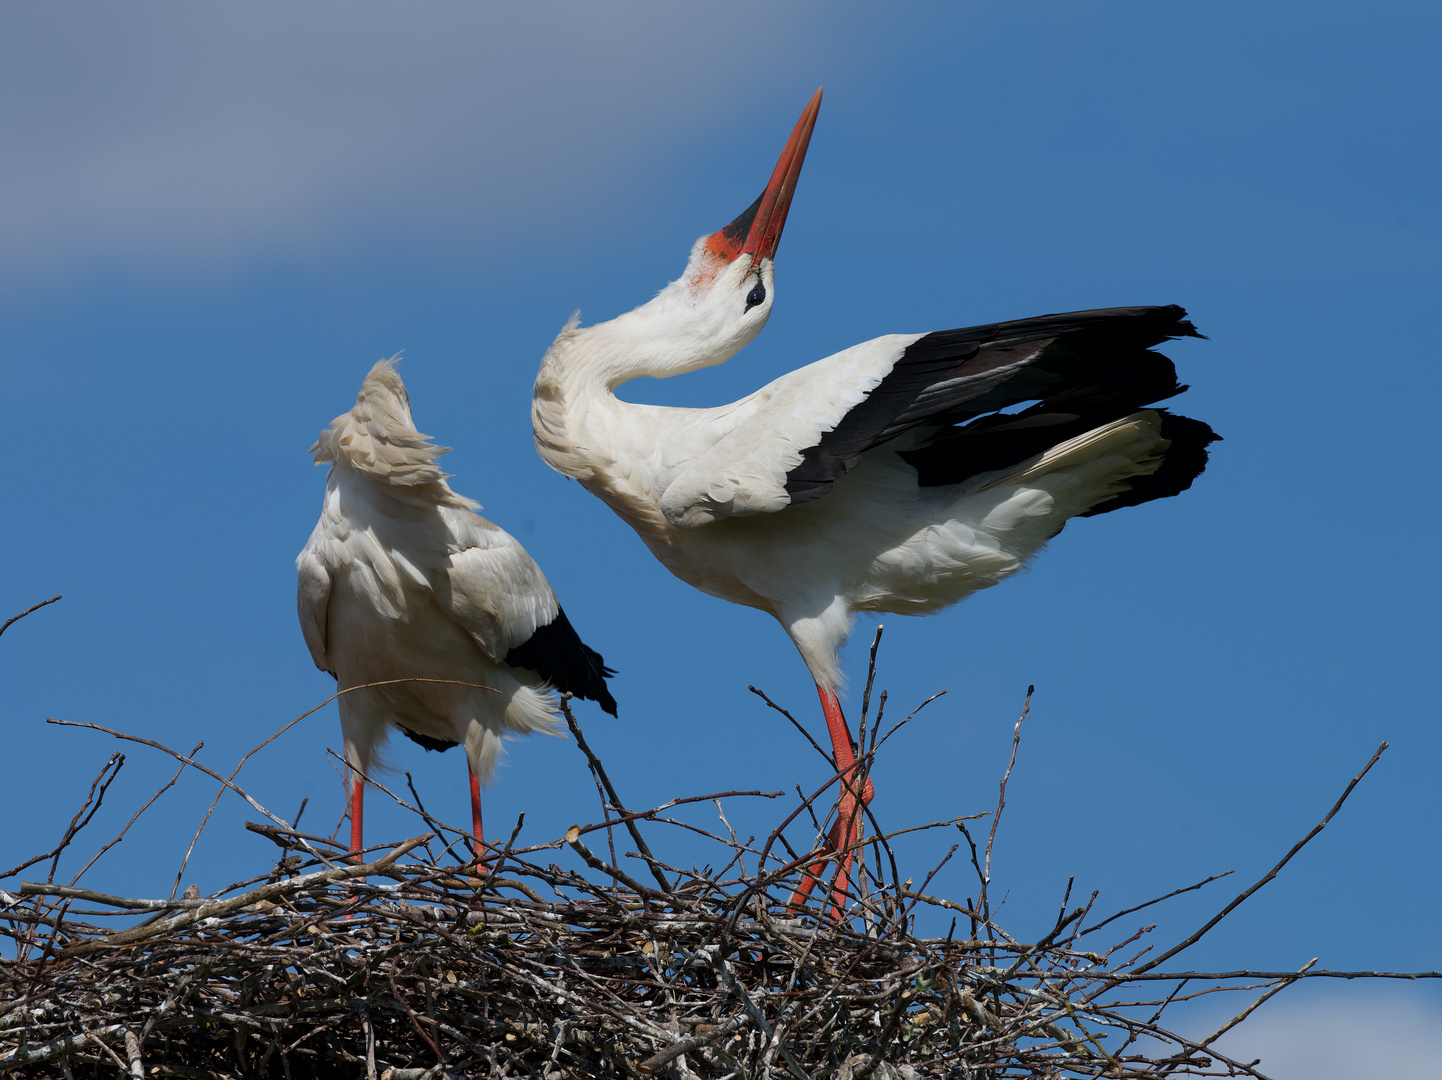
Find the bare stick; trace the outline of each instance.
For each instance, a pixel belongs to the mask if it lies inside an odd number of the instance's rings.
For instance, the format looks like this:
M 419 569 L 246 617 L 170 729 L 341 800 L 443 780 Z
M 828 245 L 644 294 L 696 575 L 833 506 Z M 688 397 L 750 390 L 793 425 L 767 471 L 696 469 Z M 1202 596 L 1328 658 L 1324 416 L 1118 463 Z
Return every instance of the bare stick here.
M 998 803 L 992 820 L 988 838 L 985 848 L 984 863 L 977 906 L 984 914 L 989 912 L 988 892 L 991 879 L 991 865 L 994 843 L 1000 818 L 1005 805 L 1006 786 L 1014 767 L 1019 746 L 1022 725 L 1029 713 L 1030 701 L 1035 689 L 1034 685 L 1029 685 L 1021 714 L 1015 725 L 1009 761 L 1003 777 L 1000 781 Z
M 1206 1047 L 1242 1022 L 1264 1003 L 1296 981 L 1295 977 L 1284 980 L 1280 980 L 1277 985 L 1263 994 L 1220 1028 L 1203 1040 L 1200 1045 Z M 1317 963 L 1318 958 L 1314 957 L 1299 970 L 1298 975 L 1304 974 Z
M 162 937 L 208 918 L 218 918 L 258 903 L 315 885 L 381 873 L 391 867 L 402 855 L 431 838 L 430 833 L 405 841 L 379 860 L 329 869 L 289 880 L 265 885 L 243 895 L 205 903 L 168 919 L 120 931 L 100 940 L 87 942 L 62 950 L 62 955 L 80 957 L 101 949 L 118 947 L 156 937 Z M 22 893 L 26 893 L 28 882 L 22 885 Z
M 433 818 L 425 808 L 413 781 L 412 774 L 408 771 L 404 773 L 407 780 L 408 787 L 415 800 L 417 810 L 424 821 L 442 841 L 444 850 L 460 864 L 466 864 L 474 861 L 479 852 L 475 853 L 471 859 L 464 858 L 453 849 L 449 841 L 444 839 L 444 830 L 441 824 Z
M 46 722 L 50 724 L 95 730 L 112 736 L 118 739 L 137 743 L 157 749 L 219 781 L 247 801 L 253 808 L 277 825 L 288 829 L 288 823 L 270 812 L 245 791 L 231 781 L 213 770 L 174 750 L 158 742 L 113 730 L 97 724 L 76 722 L 47 718 Z
M 621 816 L 639 851 L 664 893 L 672 892 L 672 885 L 661 870 L 635 823 L 636 817 L 629 815 L 616 792 L 599 759 L 586 744 L 579 725 L 569 707 L 569 695 L 565 695 L 561 704 L 562 712 L 576 742 L 604 786 L 612 805 Z
M 1202 927 L 1184 941 L 1135 970 L 1139 973 L 1153 969 L 1198 941 L 1232 911 L 1266 884 L 1275 878 L 1288 862 L 1322 831 L 1340 809 L 1355 788 L 1380 758 L 1390 744 L 1384 741 L 1377 749 L 1364 767 L 1351 781 L 1333 806 L 1316 826 L 1304 837 L 1265 875 L 1253 885 L 1240 894 Z
M 930 703 L 949 693 L 944 690 L 936 693 L 925 699 L 909 714 L 894 725 L 877 741 L 873 738 L 873 753 L 886 743 L 893 735 L 906 726 Z
M 123 1074 L 128 1074 L 130 1070 L 126 1061 L 122 1059 L 100 1038 L 98 1034 L 92 1033 L 90 1036 L 92 1043 L 100 1049 L 112 1059 L 120 1068 Z M 117 1033 L 124 1030 L 118 1027 L 115 1029 Z
M 860 726 L 864 730 L 867 721 L 870 699 L 876 675 L 876 659 L 884 629 L 884 624 L 878 626 L 870 647 L 868 666 L 868 674 L 863 693 L 860 721 Z
M 804 726 L 800 723 L 785 709 L 770 699 L 765 693 L 754 686 L 748 686 L 749 691 L 760 697 L 767 705 L 781 714 L 795 727 L 817 752 L 834 770 L 836 766 L 832 755 L 819 744 Z
M 72 879 L 70 884 L 74 885 L 104 854 L 121 841 L 139 817 L 162 795 L 174 785 L 186 766 L 181 765 L 167 783 L 146 801 L 132 816 L 116 837 L 100 849 L 90 860 Z M 189 755 L 193 757 L 205 743 L 201 739 Z
M 1406 971 L 1313 969 L 1309 967 L 1298 971 L 1270 971 L 1246 969 L 1217 972 L 1191 971 L 1175 972 L 1140 971 L 1126 975 L 1126 981 L 1170 981 L 1174 980 L 1207 981 L 1249 980 L 1268 982 L 1279 980 L 1299 980 L 1316 978 L 1345 980 L 1368 979 L 1384 979 L 1410 981 L 1442 979 L 1442 971 Z
M 512 851 L 515 841 L 524 827 L 525 816 L 524 812 L 519 814 L 515 825 L 506 843 L 486 875 L 478 895 L 484 895 L 487 891 L 498 887 L 499 876 L 506 861 Z
M 56 860 L 74 838 L 89 822 L 99 809 L 105 793 L 125 762 L 125 756 L 117 752 L 111 755 L 94 780 L 83 804 L 73 817 L 57 846 L 50 851 L 27 860 L 0 875 L 0 880 L 16 875 L 30 866 L 48 859 Z M 52 865 L 49 877 L 53 879 L 56 866 Z
M 664 895 L 636 882 L 618 868 L 607 864 L 598 858 L 579 840 L 580 832 L 578 827 L 572 826 L 566 835 L 566 842 L 592 868 L 618 879 L 639 895 L 656 899 L 664 899 Z
M 292 842 L 297 839 L 330 846 L 340 853 L 349 851 L 348 845 L 333 839 L 298 832 L 294 829 L 265 825 L 254 822 L 245 822 L 246 829 L 267 837 L 286 850 L 296 850 L 300 846 Z
M 1174 890 L 1164 895 L 1121 911 L 1094 925 L 1078 933 L 1077 937 L 1083 937 L 1118 919 L 1184 893 L 1202 888 L 1211 882 L 1232 874 L 1236 870 L 1231 869 L 1212 875 L 1194 884 Z
M 54 603 L 63 598 L 60 594 L 38 603 L 5 621 L 3 625 L 0 625 L 0 635 L 2 635 L 11 625 L 39 609 Z
M 614 832 L 611 815 L 613 802 L 608 802 L 606 790 L 603 786 L 597 768 L 597 761 L 578 736 L 578 746 L 582 748 L 588 759 L 588 769 L 594 784 L 602 811 L 602 818 L 605 829 L 609 852 L 612 864 L 617 863 L 614 841 Z M 573 732 L 579 729 L 573 726 Z
M 220 797 L 249 760 L 267 746 L 274 742 L 302 721 L 338 698 L 356 691 L 395 684 L 419 682 L 461 686 L 498 692 L 494 687 L 462 681 L 414 677 L 386 680 L 358 685 L 339 690 L 317 705 L 299 715 L 245 755 L 226 778 L 222 782 L 195 833 L 179 868 L 171 894 L 175 893 L 199 838 L 215 809 Z

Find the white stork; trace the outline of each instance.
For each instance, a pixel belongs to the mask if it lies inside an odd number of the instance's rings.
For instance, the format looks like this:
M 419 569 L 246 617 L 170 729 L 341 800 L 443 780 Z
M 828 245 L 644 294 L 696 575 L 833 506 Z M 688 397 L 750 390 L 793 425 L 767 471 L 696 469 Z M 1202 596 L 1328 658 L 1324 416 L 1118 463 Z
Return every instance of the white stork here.
M 869 803 L 872 786 L 854 791 L 855 752 L 836 694 L 843 680 L 838 655 L 858 610 L 924 615 L 1015 573 L 1072 519 L 1179 493 L 1202 471 L 1214 433 L 1206 424 L 1147 406 L 1181 392 L 1172 362 L 1150 347 L 1178 336 L 1199 336 L 1178 306 L 1085 311 L 954 330 L 882 336 L 792 371 L 731 405 L 700 409 L 638 405 L 618 399 L 616 389 L 637 376 L 670 377 L 724 362 L 764 327 L 774 302 L 773 259 L 821 100 L 819 89 L 802 114 L 761 197 L 730 225 L 695 242 L 685 272 L 650 301 L 608 322 L 582 328 L 574 315 L 544 357 L 533 392 L 533 430 L 540 457 L 608 503 L 674 575 L 711 595 L 767 611 L 782 623 L 815 680 L 843 784 L 827 855 L 841 854 L 832 895 L 841 904 L 859 827 L 857 798 Z M 815 880 L 815 866 L 793 900 L 803 902 Z
M 334 675 L 341 690 L 393 680 L 426 679 L 356 690 L 339 697 L 339 708 L 350 784 L 351 847 L 358 860 L 362 849 L 364 777 L 393 726 L 430 751 L 465 745 L 477 855 L 484 851 L 479 787 L 490 779 L 503 733 L 554 732 L 558 723 L 558 690 L 594 700 L 613 716 L 617 706 L 604 681 L 612 673 L 574 631 L 539 567 L 515 538 L 474 512 L 480 505 L 452 491 L 435 460 L 449 448 L 432 445 L 413 425 L 408 396 L 393 360 L 377 362 L 364 380 L 354 408 L 333 420 L 311 449 L 316 463 L 331 463 L 322 515 L 298 560 L 298 619 L 316 667 Z

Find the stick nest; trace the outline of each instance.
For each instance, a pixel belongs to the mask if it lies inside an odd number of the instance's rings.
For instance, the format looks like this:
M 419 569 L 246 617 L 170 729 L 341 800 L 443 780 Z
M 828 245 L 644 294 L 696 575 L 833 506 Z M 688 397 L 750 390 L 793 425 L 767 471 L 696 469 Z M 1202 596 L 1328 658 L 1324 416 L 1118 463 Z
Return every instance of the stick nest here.
M 270 820 L 247 825 L 283 849 L 268 872 L 206 898 L 130 899 L 53 881 L 58 855 L 93 816 L 124 758 L 114 754 L 56 849 L 0 876 L 51 858 L 51 878 L 0 890 L 0 931 L 11 943 L 0 963 L 0 1073 L 34 1077 L 344 1077 L 725 1078 L 920 1078 L 1260 1076 L 1253 1063 L 1233 1062 L 1210 1045 L 1232 1024 L 1205 1038 L 1189 1038 L 1161 1026 L 1168 1005 L 1221 988 L 1262 992 L 1233 1022 L 1298 977 L 1333 972 L 1167 972 L 1158 969 L 1274 875 L 1310 836 L 1202 929 L 1167 951 L 1143 942 L 1150 929 L 1118 920 L 1204 882 L 1104 919 L 1092 914 L 1096 897 L 1068 911 L 1038 941 L 1019 941 L 994 921 L 988 899 L 992 850 L 1006 779 L 986 838 L 975 842 L 963 819 L 926 826 L 956 830 L 978 876 L 977 897 L 963 902 L 932 896 L 899 873 L 886 835 L 871 818 L 843 919 L 832 918 L 826 884 L 817 888 L 819 906 L 797 912 L 788 901 L 814 856 L 790 849 L 783 830 L 845 778 L 838 775 L 798 806 L 761 845 L 738 839 L 726 824 L 723 799 L 781 793 L 737 792 L 679 800 L 640 814 L 627 812 L 568 711 L 573 732 L 601 791 L 605 819 L 543 845 L 516 847 L 520 827 L 478 867 L 461 833 L 395 795 L 429 830 L 357 866 L 335 842 L 306 834 L 272 814 L 228 778 L 159 743 L 98 729 L 155 748 L 219 780 Z M 666 867 L 651 854 L 641 827 L 685 829 L 688 845 L 705 844 L 722 869 Z M 675 805 L 715 799 L 723 827 L 713 833 L 667 816 Z M 604 832 L 610 853 L 625 828 L 638 851 L 604 861 L 585 840 Z M 879 746 L 879 712 L 857 759 L 866 770 Z M 1110 925 L 1111 945 L 1092 948 L 1093 934 Z M 948 928 L 943 936 L 922 936 L 918 925 Z M 85 919 L 119 915 L 120 928 Z
M 1104 1050 L 1153 1027 L 1089 997 L 1119 977 L 1104 954 L 1080 952 L 1071 941 L 1023 945 L 1000 936 L 921 939 L 908 932 L 918 893 L 873 893 L 865 914 L 846 923 L 790 913 L 777 895 L 795 884 L 796 874 L 715 880 L 699 873 L 682 874 L 669 891 L 638 890 L 512 856 L 480 885 L 427 861 L 401 861 L 394 851 L 376 862 L 283 878 L 227 897 L 190 901 L 119 933 L 64 915 L 29 924 L 32 958 L 4 964 L 0 993 L 10 1002 L 0 1020 L 0 1069 L 24 1068 L 27 1075 L 114 1075 L 132 1043 L 147 1075 L 176 1076 L 516 1076 L 521 1077 L 724 1076 L 891 1077 L 1233 1074 L 1175 1036 L 1161 1061 Z

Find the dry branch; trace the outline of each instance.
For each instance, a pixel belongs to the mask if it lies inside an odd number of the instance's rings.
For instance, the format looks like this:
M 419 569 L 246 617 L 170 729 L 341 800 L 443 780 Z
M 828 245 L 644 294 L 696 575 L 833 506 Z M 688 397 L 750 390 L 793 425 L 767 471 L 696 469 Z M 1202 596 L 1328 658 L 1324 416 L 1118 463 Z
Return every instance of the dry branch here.
M 53 597 L 35 604 L 16 615 L 6 620 L 0 627 L 0 635 L 3 635 L 6 630 L 13 624 L 36 611 L 62 599 L 62 595 L 57 595 Z

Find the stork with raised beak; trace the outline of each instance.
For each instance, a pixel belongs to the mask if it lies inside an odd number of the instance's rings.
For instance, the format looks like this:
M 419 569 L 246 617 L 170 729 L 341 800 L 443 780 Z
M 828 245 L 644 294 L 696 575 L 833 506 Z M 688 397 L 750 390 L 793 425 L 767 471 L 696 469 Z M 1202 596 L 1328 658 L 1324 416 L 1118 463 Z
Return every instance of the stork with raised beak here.
M 573 316 L 544 357 L 534 388 L 532 429 L 542 459 L 605 501 L 675 576 L 712 595 L 771 613 L 790 636 L 815 680 L 842 784 L 834 825 L 792 902 L 804 903 L 826 858 L 837 860 L 832 910 L 841 911 L 860 829 L 859 807 L 871 799 L 837 695 L 843 681 L 838 655 L 858 611 L 929 614 L 1018 572 L 1073 517 L 1098 514 L 1182 492 L 1204 470 L 1211 427 L 1153 406 L 1183 391 L 1171 361 L 1151 348 L 1173 337 L 1199 336 L 1180 307 L 1129 307 L 1058 314 L 960 329 L 883 336 L 792 371 L 734 403 L 708 409 L 637 405 L 616 397 L 617 388 L 637 377 L 667 378 L 722 363 L 743 348 L 767 323 L 775 297 L 773 261 L 821 101 L 819 89 L 796 124 L 762 196 L 728 226 L 694 242 L 684 273 L 648 302 L 607 322 L 583 328 Z

